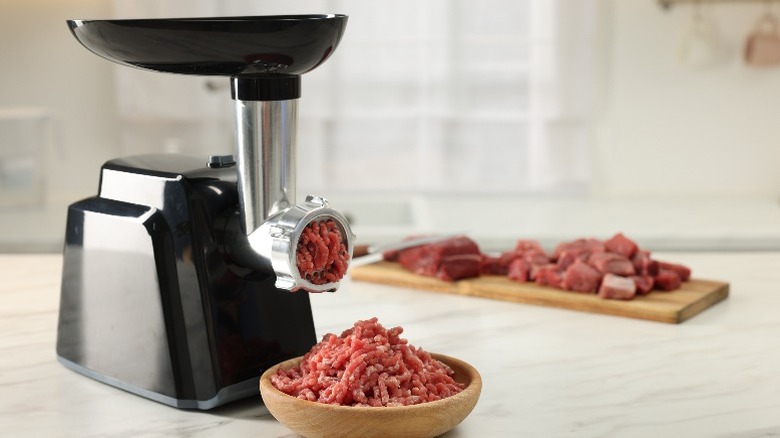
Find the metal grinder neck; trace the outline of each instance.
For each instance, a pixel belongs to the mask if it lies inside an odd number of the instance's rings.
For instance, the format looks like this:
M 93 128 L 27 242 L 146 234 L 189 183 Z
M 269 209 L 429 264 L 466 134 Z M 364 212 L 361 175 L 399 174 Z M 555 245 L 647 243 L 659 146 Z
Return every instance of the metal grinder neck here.
M 247 236 L 257 229 L 271 216 L 296 204 L 296 176 L 297 148 L 296 141 L 297 105 L 300 94 L 300 76 L 284 75 L 266 75 L 268 76 L 233 77 L 231 81 L 231 94 L 235 102 L 235 111 L 237 146 L 237 172 L 242 230 Z
M 273 271 L 276 277 L 276 288 L 292 291 L 303 290 L 311 292 L 336 291 L 339 280 L 321 284 L 312 282 L 300 272 L 297 259 L 299 238 L 309 224 L 315 221 L 332 220 L 343 239 L 347 261 L 352 257 L 354 235 L 345 217 L 331 208 L 324 198 L 309 195 L 303 203 L 296 203 L 296 188 L 295 181 L 297 100 L 300 96 L 300 76 L 270 75 L 266 76 L 232 77 L 231 92 L 235 101 L 237 141 L 237 171 L 240 217 L 231 216 L 224 227 L 226 254 L 238 265 L 257 271 Z

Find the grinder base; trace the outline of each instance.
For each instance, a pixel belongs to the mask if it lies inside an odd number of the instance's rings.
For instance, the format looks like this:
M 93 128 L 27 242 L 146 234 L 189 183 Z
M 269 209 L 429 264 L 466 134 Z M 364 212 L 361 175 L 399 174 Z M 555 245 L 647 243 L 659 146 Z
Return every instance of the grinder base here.
M 220 249 L 219 222 L 238 213 L 235 169 L 208 169 L 191 156 L 159 155 L 112 160 L 102 167 L 99 195 L 71 205 L 68 212 L 57 345 L 57 356 L 64 365 L 87 376 L 137 394 L 175 407 L 207 409 L 244 397 L 258 395 L 257 378 L 268 367 L 283 360 L 304 354 L 317 342 L 308 294 L 276 290 L 274 274 L 249 274 L 231 265 Z

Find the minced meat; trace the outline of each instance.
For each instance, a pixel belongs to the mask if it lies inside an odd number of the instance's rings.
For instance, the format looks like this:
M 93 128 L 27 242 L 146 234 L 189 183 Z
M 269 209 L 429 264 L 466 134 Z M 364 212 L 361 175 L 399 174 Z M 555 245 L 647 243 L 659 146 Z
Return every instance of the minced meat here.
M 385 330 L 376 317 L 368 320 L 359 321 L 339 336 L 328 334 L 304 356 L 300 364 L 287 370 L 280 369 L 271 378 L 272 384 L 281 391 L 301 399 L 329 404 L 352 406 L 395 406 L 412 405 L 442 399 L 460 392 L 464 385 L 454 381 L 452 369 L 423 350 L 413 346 L 400 336 L 403 330 L 400 326 Z
M 319 285 L 339 281 L 346 273 L 349 261 L 349 254 L 339 227 L 333 219 L 318 221 L 312 221 L 304 228 L 298 241 L 296 254 L 297 264 L 300 275 L 312 284 Z

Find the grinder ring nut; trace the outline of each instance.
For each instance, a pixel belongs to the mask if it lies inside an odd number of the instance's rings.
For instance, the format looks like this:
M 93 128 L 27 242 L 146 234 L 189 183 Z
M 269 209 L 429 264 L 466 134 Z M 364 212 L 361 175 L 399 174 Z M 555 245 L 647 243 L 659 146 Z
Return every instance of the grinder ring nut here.
M 288 208 L 271 217 L 249 237 L 251 246 L 260 254 L 269 259 L 276 277 L 276 287 L 292 291 L 304 290 L 310 292 L 336 291 L 352 256 L 354 235 L 345 217 L 337 211 L 332 209 L 323 197 L 307 196 L 306 201 Z M 340 235 L 340 242 L 333 242 L 332 238 Z M 321 237 L 323 242 L 317 242 Z M 335 250 L 338 254 L 331 254 Z M 316 271 L 320 275 L 313 275 Z

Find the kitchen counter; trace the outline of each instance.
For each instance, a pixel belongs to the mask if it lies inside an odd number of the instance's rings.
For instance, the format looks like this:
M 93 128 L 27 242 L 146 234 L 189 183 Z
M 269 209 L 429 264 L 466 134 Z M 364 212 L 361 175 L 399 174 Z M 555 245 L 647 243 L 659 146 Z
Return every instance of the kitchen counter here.
M 775 436 L 780 430 L 780 253 L 670 253 L 657 256 L 689 264 L 697 277 L 731 282 L 730 298 L 683 323 L 676 325 L 375 285 L 346 280 L 338 293 L 312 296 L 317 336 L 342 330 L 357 320 L 375 316 L 386 326 L 402 325 L 411 344 L 461 358 L 478 368 L 484 380 L 482 395 L 473 413 L 446 437 L 570 436 L 583 437 L 734 437 Z M 256 397 L 206 412 L 179 410 L 153 402 L 83 377 L 61 366 L 54 357 L 61 262 L 59 255 L 0 255 L 0 300 L 0 436 L 147 437 L 287 437 L 295 435 L 272 417 Z

